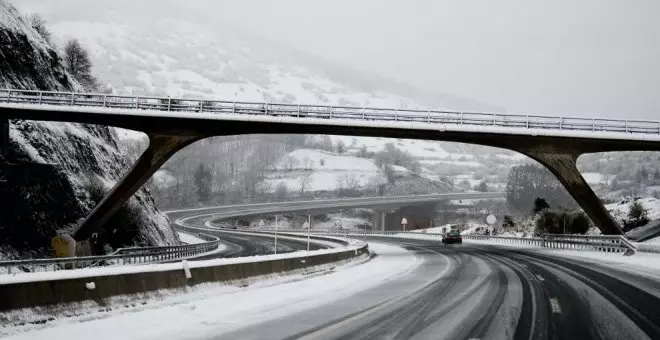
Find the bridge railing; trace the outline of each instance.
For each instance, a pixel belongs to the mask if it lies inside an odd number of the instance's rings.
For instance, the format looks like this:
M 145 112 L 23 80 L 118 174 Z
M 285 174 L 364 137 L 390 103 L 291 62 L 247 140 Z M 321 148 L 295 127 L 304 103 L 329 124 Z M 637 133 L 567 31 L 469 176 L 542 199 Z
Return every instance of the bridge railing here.
M 80 257 L 58 258 L 34 259 L 0 261 L 0 274 L 11 274 L 23 272 L 36 272 L 53 271 L 100 266 L 106 266 L 129 265 L 164 262 L 184 259 L 193 257 L 216 250 L 220 243 L 219 238 L 211 235 L 201 233 L 196 235 L 208 242 L 171 246 L 149 247 L 122 248 L 109 255 Z
M 629 120 L 571 117 L 553 117 L 549 116 L 437 110 L 398 109 L 362 107 L 247 102 L 146 96 L 127 96 L 108 94 L 69 93 L 46 91 L 12 90 L 0 90 L 0 103 L 33 104 L 84 107 L 95 107 L 172 112 L 187 112 L 244 115 L 259 115 L 283 117 L 341 119 L 377 121 L 395 121 L 442 124 L 447 125 L 466 125 L 532 129 L 547 129 L 589 131 L 600 131 L 624 133 L 660 134 L 660 121 L 642 120 Z
M 498 236 L 484 235 L 462 235 L 463 239 L 468 240 L 513 245 L 572 250 L 606 252 L 615 253 L 633 251 L 646 251 L 638 248 L 622 236 L 612 235 L 552 235 L 549 234 L 538 237 L 525 238 L 521 237 Z M 309 232 L 313 234 L 318 234 L 351 237 L 365 237 L 369 236 L 407 238 L 437 240 L 442 240 L 443 235 L 438 233 L 434 233 L 391 231 L 339 230 L 335 229 L 327 230 L 320 230 L 316 229 Z M 304 229 L 279 229 L 278 232 L 293 233 L 303 233 L 308 232 Z M 256 228 L 253 230 L 263 230 L 274 231 L 273 228 Z

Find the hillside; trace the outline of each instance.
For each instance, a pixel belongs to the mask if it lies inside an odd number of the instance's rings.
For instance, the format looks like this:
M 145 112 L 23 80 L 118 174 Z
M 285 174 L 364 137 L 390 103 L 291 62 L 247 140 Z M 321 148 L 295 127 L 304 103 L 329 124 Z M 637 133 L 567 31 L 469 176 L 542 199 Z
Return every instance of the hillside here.
M 383 171 L 371 160 L 357 157 L 337 155 L 319 150 L 298 149 L 287 154 L 275 163 L 269 170 L 264 181 L 266 185 L 274 190 L 279 185 L 285 185 L 288 191 L 304 192 L 309 191 L 332 191 L 340 189 L 363 189 L 370 185 L 376 186 L 386 181 Z
M 9 150 L 6 158 L 0 157 L 0 195 L 3 199 L 3 206 L 0 210 L 0 257 L 51 256 L 49 249 L 50 238 L 61 232 L 69 232 L 94 206 L 97 200 L 90 192 L 93 182 L 108 189 L 131 165 L 118 149 L 117 140 L 113 130 L 107 127 L 66 123 L 53 123 L 29 121 L 11 121 Z M 65 91 L 80 90 L 81 86 L 67 73 L 58 54 L 34 29 L 25 23 L 17 10 L 3 1 L 0 4 L 0 54 L 4 57 L 0 63 L 0 87 Z M 141 244 L 150 245 L 178 244 L 178 238 L 170 227 L 167 218 L 154 207 L 153 199 L 147 190 L 140 190 L 131 200 L 132 206 L 136 207 L 135 225 L 127 232 L 116 232 L 115 228 L 128 226 L 110 226 L 109 232 L 100 234 L 98 249 L 106 245 L 121 246 Z
M 389 165 L 391 174 L 375 163 L 373 159 L 359 157 L 347 155 L 340 155 L 326 151 L 310 149 L 298 149 L 284 155 L 268 168 L 262 184 L 269 192 L 274 192 L 278 195 L 294 193 L 306 193 L 333 192 L 338 195 L 354 196 L 371 195 L 399 195 L 441 193 L 455 190 L 450 183 L 431 180 L 413 172 L 403 166 Z

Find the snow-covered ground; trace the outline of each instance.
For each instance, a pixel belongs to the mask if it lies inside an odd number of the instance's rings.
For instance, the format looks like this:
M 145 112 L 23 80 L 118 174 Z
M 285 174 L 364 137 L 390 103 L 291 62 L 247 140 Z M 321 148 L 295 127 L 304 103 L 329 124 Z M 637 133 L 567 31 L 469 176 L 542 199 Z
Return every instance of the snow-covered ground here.
M 328 265 L 297 272 L 290 275 L 263 277 L 234 284 L 210 284 L 193 287 L 186 292 L 176 291 L 161 292 L 149 300 L 133 297 L 116 298 L 108 305 L 101 307 L 91 302 L 79 305 L 45 324 L 32 324 L 1 328 L 0 335 L 6 340 L 31 339 L 89 339 L 91 333 L 96 340 L 137 339 L 187 339 L 213 336 L 234 330 L 242 326 L 265 321 L 313 308 L 363 291 L 406 274 L 418 266 L 422 260 L 401 247 L 370 242 L 370 249 L 380 255 L 369 261 L 358 264 Z M 42 320 L 49 316 L 43 309 L 0 314 L 0 318 L 14 321 L 23 320 Z
M 272 170 L 264 181 L 267 187 L 274 191 L 282 182 L 286 187 L 288 191 L 300 191 L 304 185 L 304 191 L 332 191 L 342 188 L 362 188 L 373 183 L 381 183 L 385 181 L 384 173 L 372 160 L 358 157 L 338 155 L 320 150 L 304 149 L 299 149 L 291 152 L 282 157 L 272 168 Z
M 184 232 L 179 231 L 178 234 L 180 241 L 187 244 L 196 244 L 203 243 L 207 242 L 207 241 L 192 234 Z
M 660 220 L 660 200 L 652 197 L 646 197 L 638 200 L 648 211 L 648 215 L 651 221 Z M 616 202 L 618 203 L 607 204 L 606 208 L 612 215 L 616 220 L 621 221 L 627 217 L 632 202 L 620 203 L 622 202 Z

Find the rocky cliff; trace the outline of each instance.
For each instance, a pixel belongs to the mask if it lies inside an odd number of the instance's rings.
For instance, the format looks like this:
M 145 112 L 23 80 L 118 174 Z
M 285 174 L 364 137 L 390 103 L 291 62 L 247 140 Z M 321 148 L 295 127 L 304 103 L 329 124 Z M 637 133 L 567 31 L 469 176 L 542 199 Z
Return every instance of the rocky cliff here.
M 112 186 L 131 165 L 118 148 L 117 137 L 112 128 L 82 124 L 27 121 L 10 121 L 10 142 L 8 154 L 0 157 L 0 258 L 47 256 L 51 253 L 48 248 L 50 238 L 61 232 L 70 231 L 94 207 L 100 196 Z M 55 90 L 80 90 L 81 86 L 67 73 L 59 55 L 36 31 L 26 24 L 17 10 L 5 2 L 0 0 L 0 88 Z M 154 207 L 153 199 L 147 189 L 141 189 L 130 201 L 120 214 L 106 226 L 106 231 L 100 235 L 101 243 L 96 250 L 135 245 L 160 245 L 175 244 L 179 242 L 166 217 Z

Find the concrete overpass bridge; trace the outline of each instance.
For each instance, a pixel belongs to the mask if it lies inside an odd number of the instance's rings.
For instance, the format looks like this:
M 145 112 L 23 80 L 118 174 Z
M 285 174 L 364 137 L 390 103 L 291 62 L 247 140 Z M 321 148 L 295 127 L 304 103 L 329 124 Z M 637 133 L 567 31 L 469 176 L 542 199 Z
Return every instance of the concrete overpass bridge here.
M 0 90 L 0 118 L 3 123 L 0 144 L 6 150 L 8 135 L 8 119 L 71 122 L 106 125 L 141 131 L 147 134 L 151 143 L 134 165 L 78 227 L 72 236 L 82 241 L 102 227 L 111 215 L 146 182 L 161 165 L 175 153 L 191 143 L 208 137 L 248 134 L 327 134 L 418 139 L 469 143 L 509 149 L 524 154 L 546 166 L 560 181 L 604 234 L 623 234 L 621 228 L 608 212 L 577 169 L 576 162 L 579 156 L 589 153 L 617 151 L 660 151 L 660 121 L 624 120 L 492 113 L 437 110 L 406 110 L 378 108 L 224 101 L 199 99 L 148 97 L 13 90 Z

